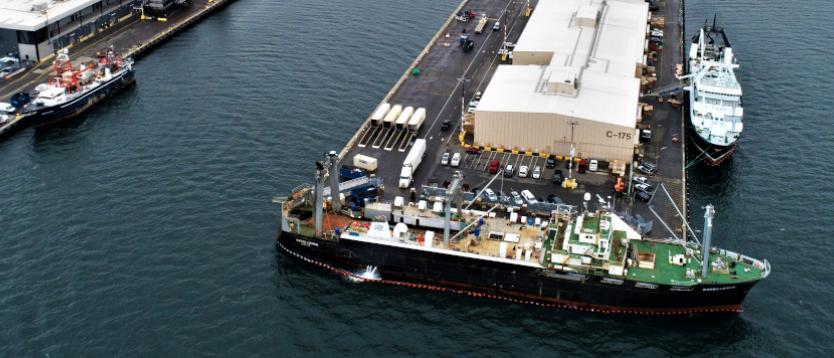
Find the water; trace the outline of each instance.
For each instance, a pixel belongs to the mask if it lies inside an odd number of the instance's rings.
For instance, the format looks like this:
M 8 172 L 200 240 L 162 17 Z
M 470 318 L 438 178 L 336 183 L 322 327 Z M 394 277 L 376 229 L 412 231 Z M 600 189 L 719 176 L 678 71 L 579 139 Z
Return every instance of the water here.
M 579 356 L 618 355 L 831 355 L 833 336 L 830 228 L 834 146 L 828 134 L 832 119 L 825 105 L 834 89 L 831 77 L 832 7 L 827 1 L 686 1 L 690 30 L 717 11 L 742 62 L 747 127 L 735 160 L 725 174 L 693 176 L 692 209 L 711 202 L 718 206 L 715 237 L 718 245 L 771 260 L 775 272 L 751 292 L 742 315 L 731 319 L 614 317 L 515 305 L 410 289 L 351 283 L 298 264 L 275 252 L 276 212 L 271 197 L 310 179 L 313 160 L 326 150 L 341 147 L 456 5 L 455 1 L 299 2 L 240 0 L 162 46 L 138 62 L 137 86 L 91 111 L 84 119 L 51 130 L 27 130 L 0 144 L 0 298 L 0 356 L 150 356 L 445 355 L 502 355 L 571 353 Z

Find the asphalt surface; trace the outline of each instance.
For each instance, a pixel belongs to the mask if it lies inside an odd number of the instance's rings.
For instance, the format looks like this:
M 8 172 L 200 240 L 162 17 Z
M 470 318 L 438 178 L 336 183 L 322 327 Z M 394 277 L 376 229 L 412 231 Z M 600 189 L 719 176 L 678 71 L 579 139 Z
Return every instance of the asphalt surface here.
M 517 171 L 521 165 L 529 167 L 530 175 L 525 179 L 515 175 L 511 178 L 499 177 L 490 187 L 500 195 L 529 189 L 538 199 L 554 195 L 567 204 L 582 206 L 584 193 L 592 193 L 591 209 L 601 200 L 612 202 L 616 211 L 640 216 L 649 220 L 655 219 L 647 204 L 628 196 L 617 197 L 612 190 L 617 178 L 605 172 L 570 173 L 577 181 L 579 187 L 571 191 L 551 182 L 555 170 L 560 170 L 566 178 L 569 174 L 565 161 L 558 161 L 555 168 L 545 168 L 546 158 L 503 152 L 468 153 L 456 142 L 461 114 L 461 94 L 469 102 L 477 91 L 482 91 L 501 62 L 498 52 L 503 41 L 503 31 L 492 31 L 492 25 L 497 17 L 507 29 L 507 41 L 516 42 L 528 19 L 523 15 L 524 1 L 472 0 L 463 8 L 486 14 L 491 18 L 483 34 L 473 34 L 476 21 L 450 23 L 438 40 L 430 45 L 430 50 L 418 65 L 422 74 L 407 79 L 396 91 L 389 103 L 394 105 L 426 107 L 428 117 L 417 135 L 412 135 L 403 130 L 381 126 L 369 126 L 360 134 L 358 143 L 349 149 L 344 161 L 349 162 L 356 153 L 378 158 L 379 166 L 375 174 L 383 178 L 386 189 L 382 200 L 392 200 L 394 196 L 410 197 L 410 189 L 399 189 L 397 184 L 401 166 L 411 143 L 416 138 L 425 138 L 428 144 L 425 156 L 416 173 L 413 189 L 425 184 L 443 184 L 451 179 L 457 169 L 463 174 L 465 185 L 470 188 L 483 188 L 494 175 L 488 173 L 488 163 L 494 159 L 503 167 L 511 163 Z M 652 141 L 644 144 L 644 159 L 658 164 L 658 172 L 648 179 L 656 187 L 662 182 L 681 209 L 685 207 L 682 176 L 683 140 L 681 110 L 649 98 L 654 107 L 654 115 L 643 120 L 651 126 L 654 133 Z M 657 13 L 665 16 L 664 36 L 666 40 L 657 65 L 658 81 L 660 86 L 678 81 L 674 78 L 675 65 L 680 62 L 679 0 L 669 0 Z M 650 204 L 669 226 L 679 226 L 681 221 L 674 208 L 664 194 L 657 194 Z M 464 53 L 457 42 L 464 28 L 476 43 L 473 52 Z M 460 153 L 462 158 L 459 168 L 440 164 L 442 154 Z M 668 233 L 657 224 L 652 236 L 667 237 Z M 439 131 L 443 120 L 451 120 L 453 130 Z M 542 169 L 541 178 L 531 178 L 535 166 Z M 635 171 L 635 176 L 645 175 Z

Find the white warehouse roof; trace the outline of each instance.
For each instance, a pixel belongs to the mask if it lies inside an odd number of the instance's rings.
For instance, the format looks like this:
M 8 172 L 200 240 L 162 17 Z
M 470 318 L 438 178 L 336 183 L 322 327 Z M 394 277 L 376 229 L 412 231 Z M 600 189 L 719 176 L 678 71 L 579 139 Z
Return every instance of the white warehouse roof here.
M 540 0 L 513 52 L 514 65 L 499 66 L 485 91 L 477 111 L 551 113 L 629 127 L 634 127 L 637 115 L 640 86 L 640 80 L 637 76 L 638 64 L 642 63 L 648 16 L 648 4 L 641 0 Z
M 100 2 L 100 0 L 65 0 L 61 1 L 39 0 L 0 0 L 0 28 L 5 29 L 31 31 L 35 31 L 46 26 L 47 17 L 50 24 L 57 22 L 68 16 L 96 3 Z

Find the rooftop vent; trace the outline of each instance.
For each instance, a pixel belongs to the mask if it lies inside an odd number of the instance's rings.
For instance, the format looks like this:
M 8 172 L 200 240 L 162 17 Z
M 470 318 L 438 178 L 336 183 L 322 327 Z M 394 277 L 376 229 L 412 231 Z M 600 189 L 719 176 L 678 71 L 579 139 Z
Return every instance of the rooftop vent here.
M 596 26 L 599 12 L 599 4 L 595 5 L 587 5 L 581 6 L 578 10 L 576 14 L 576 25 L 580 27 L 588 27 L 592 28 Z

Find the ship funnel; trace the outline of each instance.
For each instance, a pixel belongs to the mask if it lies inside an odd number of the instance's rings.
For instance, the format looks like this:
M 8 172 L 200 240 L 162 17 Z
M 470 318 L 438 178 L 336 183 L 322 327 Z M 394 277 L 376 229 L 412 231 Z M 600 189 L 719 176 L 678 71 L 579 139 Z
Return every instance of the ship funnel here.
M 714 206 L 710 204 L 705 207 L 705 212 L 704 216 L 705 220 L 704 224 L 703 233 L 702 257 L 703 261 L 702 272 L 702 278 L 706 278 L 709 272 L 710 263 L 709 261 L 709 257 L 711 246 L 711 237 L 713 225 L 712 221 L 714 216 Z

